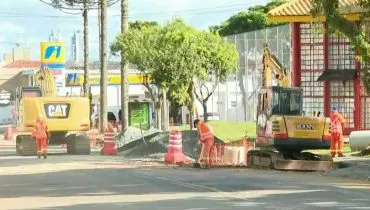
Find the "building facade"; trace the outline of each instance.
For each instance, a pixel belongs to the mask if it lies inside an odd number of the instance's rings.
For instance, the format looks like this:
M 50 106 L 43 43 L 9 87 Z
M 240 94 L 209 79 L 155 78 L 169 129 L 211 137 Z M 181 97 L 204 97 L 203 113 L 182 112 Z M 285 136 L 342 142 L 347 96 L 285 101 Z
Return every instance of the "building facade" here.
M 356 58 L 356 53 L 352 48 L 349 38 L 340 35 L 328 33 L 329 29 L 324 17 L 321 17 L 322 22 L 316 22 L 310 13 L 312 6 L 312 1 L 304 0 L 297 0 L 282 5 L 270 11 L 269 16 L 270 21 L 275 22 L 287 22 L 291 23 L 292 33 L 291 43 L 292 47 L 292 54 L 291 69 L 293 85 L 303 89 L 304 99 L 304 110 L 310 115 L 313 111 L 320 112 L 329 117 L 332 107 L 338 107 L 339 111 L 344 115 L 347 123 L 347 128 L 345 132 L 347 134 L 354 130 L 366 129 L 370 129 L 370 99 L 367 93 L 362 86 L 360 75 L 361 64 Z M 361 15 L 351 10 L 353 12 L 344 14 L 347 19 L 358 22 Z M 340 8 L 355 6 L 355 1 L 350 0 L 341 2 Z
M 78 31 L 75 31 L 71 39 L 71 61 L 75 63 L 83 62 L 84 60 L 84 53 L 83 34 L 81 30 L 76 30 Z
M 49 35 L 49 42 L 57 42 L 62 41 L 62 38 L 59 32 L 60 31 L 51 31 L 51 33 Z
M 216 88 L 207 103 L 208 114 L 212 115 L 211 119 L 218 119 L 223 121 L 244 122 L 248 122 L 255 121 L 257 114 L 258 92 L 261 87 L 261 83 L 262 63 L 264 44 L 267 43 L 271 52 L 274 54 L 286 69 L 290 69 L 291 57 L 291 30 L 290 23 L 269 28 L 232 35 L 225 37 L 229 42 L 236 45 L 239 56 L 239 66 L 238 71 L 230 75 L 226 82 L 220 83 Z M 200 102 L 196 101 L 198 112 L 202 115 L 204 114 L 202 106 Z M 214 89 L 210 82 L 209 90 Z

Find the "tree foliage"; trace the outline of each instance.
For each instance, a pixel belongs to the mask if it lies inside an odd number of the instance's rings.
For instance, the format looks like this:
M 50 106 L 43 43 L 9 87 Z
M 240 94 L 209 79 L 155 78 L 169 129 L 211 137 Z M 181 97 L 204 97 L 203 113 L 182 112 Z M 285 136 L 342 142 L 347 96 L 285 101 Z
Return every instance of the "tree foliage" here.
M 338 32 L 348 37 L 351 41 L 351 43 L 354 47 L 358 54 L 357 58 L 363 61 L 366 65 L 362 67 L 361 77 L 367 92 L 370 92 L 370 70 L 368 65 L 370 64 L 370 45 L 369 40 L 365 31 L 354 22 L 347 19 L 340 13 L 339 8 L 339 0 L 314 0 L 314 6 L 311 12 L 314 16 L 323 15 L 325 16 L 329 28 L 329 32 Z M 370 11 L 370 0 L 359 0 L 357 4 L 365 9 L 365 10 Z M 363 15 L 367 17 L 368 13 L 365 13 Z
M 123 51 L 126 58 L 139 69 L 142 73 L 151 77 L 152 83 L 158 90 L 162 90 L 162 95 L 169 93 L 173 99 L 180 104 L 191 107 L 194 101 L 193 92 L 196 83 L 208 81 L 210 75 L 216 75 L 217 81 L 224 81 L 229 73 L 236 70 L 238 58 L 238 54 L 235 46 L 229 43 L 218 35 L 208 32 L 196 30 L 180 19 L 176 19 L 163 26 L 150 24 L 139 28 L 135 28 L 124 34 L 119 35 L 111 46 L 111 51 L 116 53 Z M 149 84 L 145 85 L 150 88 Z
M 158 26 L 158 23 L 154 21 L 144 21 L 136 20 L 138 21 L 130 22 L 129 23 L 129 27 L 133 29 L 136 29 L 140 30 L 145 27 L 151 27 Z
M 236 34 L 262 29 L 266 27 L 277 25 L 273 23 L 268 23 L 267 18 L 267 12 L 272 9 L 286 2 L 286 0 L 273 0 L 267 4 L 263 6 L 259 5 L 251 7 L 246 11 L 240 12 L 232 16 L 225 21 L 219 25 L 209 27 L 212 32 L 218 32 L 220 35 L 225 36 Z

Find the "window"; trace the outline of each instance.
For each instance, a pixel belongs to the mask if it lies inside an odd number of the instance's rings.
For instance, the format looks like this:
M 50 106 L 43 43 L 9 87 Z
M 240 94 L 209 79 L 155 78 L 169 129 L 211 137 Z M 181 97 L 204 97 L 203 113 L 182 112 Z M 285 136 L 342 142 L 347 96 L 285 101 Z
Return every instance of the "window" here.
M 273 111 L 272 109 L 273 114 L 280 115 L 294 115 L 292 116 L 301 115 L 302 113 L 302 94 L 299 92 L 295 90 L 282 90 L 274 92 L 273 101 Z
M 23 97 L 40 97 L 41 95 L 40 91 L 23 91 Z

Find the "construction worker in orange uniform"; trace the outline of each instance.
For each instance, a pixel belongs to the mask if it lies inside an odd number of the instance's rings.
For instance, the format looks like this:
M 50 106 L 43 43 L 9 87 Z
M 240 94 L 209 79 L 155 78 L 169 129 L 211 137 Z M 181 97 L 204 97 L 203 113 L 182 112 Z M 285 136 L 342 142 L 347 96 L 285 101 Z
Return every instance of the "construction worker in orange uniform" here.
M 211 149 L 214 144 L 214 136 L 209 126 L 202 120 L 196 119 L 194 122 L 194 127 L 196 127 L 199 133 L 199 143 L 203 144 L 202 145 L 202 149 L 201 153 L 200 162 L 204 162 L 207 169 L 211 167 L 211 163 L 212 161 L 210 159 Z
M 45 160 L 47 157 L 47 141 L 50 134 L 48 130 L 48 128 L 42 116 L 38 116 L 37 120 L 34 127 L 33 135 L 36 139 L 36 143 L 37 153 L 38 158 L 41 158 L 42 152 Z
M 336 153 L 338 153 L 338 157 L 342 157 L 344 156 L 343 151 L 344 144 L 343 131 L 345 127 L 345 121 L 343 117 L 338 111 L 336 107 L 333 107 L 333 109 L 330 117 L 331 121 L 331 143 L 330 150 L 331 156 L 333 159 L 336 155 Z

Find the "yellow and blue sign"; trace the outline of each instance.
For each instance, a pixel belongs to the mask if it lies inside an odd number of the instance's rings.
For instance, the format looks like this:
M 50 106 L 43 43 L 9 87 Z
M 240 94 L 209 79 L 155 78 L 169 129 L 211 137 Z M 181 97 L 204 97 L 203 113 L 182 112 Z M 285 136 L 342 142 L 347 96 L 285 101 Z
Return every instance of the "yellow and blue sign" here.
M 66 87 L 71 87 L 80 86 L 83 84 L 84 80 L 83 74 L 75 73 L 67 73 L 65 79 L 66 79 L 65 83 Z M 129 74 L 128 76 L 128 80 L 129 84 L 142 84 L 145 82 L 150 82 L 150 78 L 147 77 L 142 75 L 136 74 Z M 110 85 L 120 85 L 121 83 L 121 76 L 119 75 L 108 75 L 107 77 L 108 81 L 107 84 Z M 89 84 L 93 86 L 95 85 L 99 85 L 100 83 L 100 75 L 89 75 Z
M 41 42 L 41 62 L 43 67 L 46 67 L 52 69 L 58 69 L 65 68 L 65 46 L 64 42 Z

